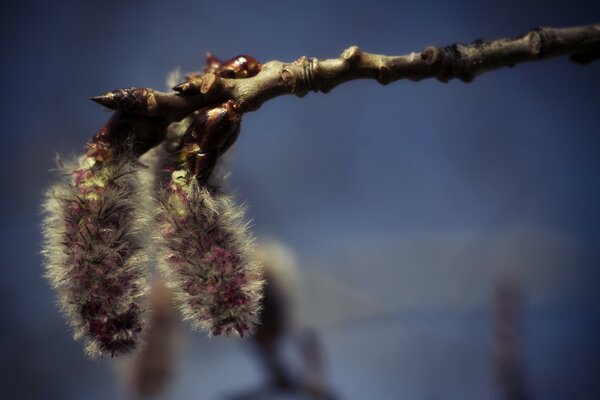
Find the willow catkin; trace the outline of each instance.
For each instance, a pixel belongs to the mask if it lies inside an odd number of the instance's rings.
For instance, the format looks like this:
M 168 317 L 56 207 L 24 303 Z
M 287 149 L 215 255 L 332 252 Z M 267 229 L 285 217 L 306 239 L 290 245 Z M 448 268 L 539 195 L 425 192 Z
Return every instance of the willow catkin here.
M 44 204 L 45 217 L 43 222 L 45 267 L 45 274 L 51 284 L 58 292 L 58 302 L 74 332 L 75 339 L 84 339 L 86 353 L 92 357 L 108 355 L 114 356 L 130 352 L 136 347 L 143 324 L 143 298 L 148 290 L 146 268 L 148 261 L 144 251 L 144 227 L 146 219 L 140 206 L 140 191 L 135 160 L 129 151 L 117 151 L 106 142 L 96 137 L 88 146 L 86 154 L 73 166 L 61 165 L 63 179 L 48 190 Z
M 258 320 L 263 282 L 260 267 L 253 255 L 254 244 L 244 217 L 244 209 L 234 203 L 233 198 L 225 194 L 217 187 L 208 183 L 200 183 L 189 167 L 173 158 L 163 166 L 167 175 L 160 193 L 160 210 L 157 217 L 159 227 L 158 241 L 161 253 L 159 263 L 168 285 L 174 292 L 177 303 L 185 319 L 190 321 L 193 328 L 205 331 L 212 335 L 245 335 L 252 332 Z

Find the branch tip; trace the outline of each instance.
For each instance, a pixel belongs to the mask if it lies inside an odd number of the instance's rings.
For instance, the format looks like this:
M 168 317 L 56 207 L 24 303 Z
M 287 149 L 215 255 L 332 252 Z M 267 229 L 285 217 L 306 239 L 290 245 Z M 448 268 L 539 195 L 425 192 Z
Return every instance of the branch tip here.
M 112 109 L 116 109 L 118 104 L 114 101 L 114 97 L 113 93 L 109 92 L 107 94 L 90 97 L 92 98 L 89 99 L 103 106 Z

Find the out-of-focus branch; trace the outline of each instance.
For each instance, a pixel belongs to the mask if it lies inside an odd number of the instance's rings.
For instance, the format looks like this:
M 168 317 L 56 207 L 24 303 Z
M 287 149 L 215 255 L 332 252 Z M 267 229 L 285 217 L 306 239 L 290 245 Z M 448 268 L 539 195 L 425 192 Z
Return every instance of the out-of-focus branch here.
M 494 305 L 494 362 L 498 388 L 503 399 L 508 400 L 532 400 L 533 398 L 528 387 L 524 366 L 522 336 L 523 320 L 523 298 L 518 284 L 515 280 L 506 279 L 497 283 Z
M 231 99 L 239 103 L 243 112 L 254 111 L 267 101 L 281 95 L 294 94 L 301 97 L 311 91 L 320 91 L 324 93 L 345 82 L 358 79 L 374 79 L 383 85 L 402 79 L 417 81 L 427 78 L 435 78 L 444 82 L 456 78 L 469 83 L 479 74 L 504 67 L 511 67 L 519 63 L 542 60 L 548 58 L 569 55 L 572 61 L 583 64 L 600 57 L 600 24 L 567 28 L 539 28 L 517 37 L 485 41 L 477 40 L 468 45 L 458 44 L 442 47 L 430 46 L 421 51 L 399 56 L 391 56 L 371 54 L 353 46 L 344 51 L 339 58 L 322 60 L 304 57 L 290 63 L 271 61 L 264 64 L 256 76 L 243 79 L 227 79 L 208 73 L 196 76 L 197 91 L 171 94 L 144 88 L 119 89 L 91 99 L 108 108 L 139 115 L 164 117 L 169 121 L 179 121 L 196 110 Z

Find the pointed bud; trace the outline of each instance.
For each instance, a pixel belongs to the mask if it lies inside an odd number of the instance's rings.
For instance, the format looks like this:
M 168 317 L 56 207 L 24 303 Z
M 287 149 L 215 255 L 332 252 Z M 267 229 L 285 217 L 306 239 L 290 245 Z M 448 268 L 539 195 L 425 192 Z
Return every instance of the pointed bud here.
M 152 89 L 142 88 L 129 88 L 125 89 L 120 89 L 109 92 L 103 95 L 92 97 L 91 100 L 100 104 L 110 109 L 123 111 L 129 113 L 139 115 L 153 115 L 154 111 L 156 110 L 157 104 L 154 91 Z
M 113 100 L 114 96 L 113 93 L 109 92 L 107 94 L 90 97 L 92 98 L 89 99 L 105 107 L 112 109 L 116 109 L 117 105 L 115 101 Z
M 196 74 L 194 75 L 186 76 L 186 81 L 179 84 L 173 87 L 172 89 L 181 93 L 186 94 L 196 94 L 200 93 L 204 94 L 209 92 L 216 82 L 218 77 L 212 73 L 207 73 L 200 75 Z
M 187 94 L 195 94 L 199 92 L 199 87 L 193 85 L 191 81 L 185 81 L 173 87 L 172 90 L 182 93 Z

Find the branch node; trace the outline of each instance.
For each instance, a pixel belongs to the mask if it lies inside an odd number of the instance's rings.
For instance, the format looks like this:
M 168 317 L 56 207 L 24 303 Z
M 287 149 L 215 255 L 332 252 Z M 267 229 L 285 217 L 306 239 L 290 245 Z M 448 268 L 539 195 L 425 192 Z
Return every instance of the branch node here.
M 280 76 L 289 92 L 293 94 L 296 94 L 296 78 L 294 74 L 291 69 L 286 66 L 285 65 L 281 72 Z
M 343 60 L 351 63 L 358 60 L 361 56 L 362 52 L 358 46 L 351 46 L 345 50 L 341 53 L 340 58 Z
M 552 42 L 552 38 L 550 33 L 547 29 L 541 28 L 536 28 L 529 32 L 526 36 L 529 41 L 530 48 L 533 55 L 539 58 L 544 58 L 546 54 L 550 51 L 550 43 Z
M 424 49 L 421 53 L 421 57 L 430 68 L 434 76 L 441 82 L 445 83 L 454 78 L 459 78 L 465 82 L 469 82 L 474 78 L 474 74 L 468 73 L 463 60 L 463 55 L 461 51 L 463 45 L 455 44 L 450 46 L 441 47 L 430 46 Z M 476 44 L 480 46 L 482 44 Z
M 427 47 L 421 51 L 421 57 L 424 62 L 428 65 L 431 66 L 436 63 L 437 60 L 439 56 L 439 51 L 437 47 L 433 46 L 429 46 Z
M 391 81 L 391 72 L 389 68 L 385 63 L 381 62 L 380 63 L 378 67 L 378 73 L 376 78 L 379 83 L 383 85 L 388 85 Z
M 532 55 L 537 57 L 542 58 L 544 54 L 547 50 L 547 38 L 544 33 L 544 31 L 540 28 L 536 28 L 527 34 L 525 37 L 529 44 L 529 47 Z
M 318 91 L 322 89 L 320 83 L 316 78 L 317 74 L 318 62 L 318 58 L 310 58 L 303 56 L 293 62 L 293 66 L 284 66 L 281 73 L 281 77 L 289 91 L 299 97 L 303 97 L 310 91 Z M 328 90 L 323 87 L 323 91 L 325 92 Z

